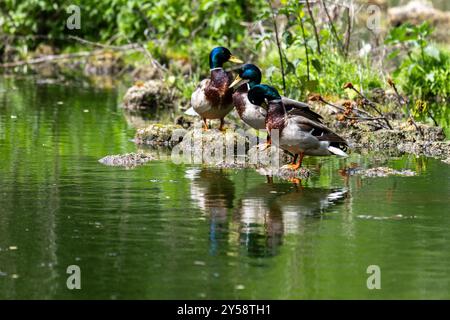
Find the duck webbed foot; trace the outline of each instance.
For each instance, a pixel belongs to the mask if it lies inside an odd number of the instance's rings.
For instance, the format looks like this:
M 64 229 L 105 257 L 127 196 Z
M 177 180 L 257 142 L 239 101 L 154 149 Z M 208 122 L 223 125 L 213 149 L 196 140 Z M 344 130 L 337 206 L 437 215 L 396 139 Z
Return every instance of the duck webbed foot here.
M 303 187 L 302 184 L 302 179 L 296 178 L 292 178 L 287 181 L 289 181 L 293 183 L 294 185 L 298 187 L 298 186 Z
M 221 118 L 220 121 L 219 131 L 223 131 L 221 132 L 225 131 L 224 126 L 225 123 L 224 118 Z
M 304 155 L 304 153 L 300 153 L 300 154 L 295 154 L 292 163 L 287 165 L 287 168 L 291 170 L 298 170 L 301 166 Z M 298 162 L 297 163 L 297 159 L 299 155 L 300 155 Z
M 208 125 L 207 120 L 206 118 L 203 118 L 203 130 L 205 130 L 205 131 L 209 129 Z
M 267 139 L 266 143 L 262 144 L 261 148 L 260 149 L 261 151 L 265 151 L 266 150 L 270 147 L 271 147 L 272 144 L 270 135 L 267 135 Z

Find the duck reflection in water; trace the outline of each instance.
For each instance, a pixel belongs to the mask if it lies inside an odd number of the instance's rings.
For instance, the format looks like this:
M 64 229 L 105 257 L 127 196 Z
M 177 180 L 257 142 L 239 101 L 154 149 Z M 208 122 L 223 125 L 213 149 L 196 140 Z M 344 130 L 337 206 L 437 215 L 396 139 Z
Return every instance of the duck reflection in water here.
M 348 194 L 347 189 L 341 188 L 332 189 L 316 188 L 302 188 L 295 185 L 283 183 L 268 183 L 248 190 L 240 201 L 235 213 L 235 218 L 240 220 L 240 232 L 239 230 L 240 243 L 245 249 L 248 255 L 258 257 L 272 256 L 276 255 L 285 235 L 299 233 L 305 226 L 306 217 L 320 217 L 331 207 L 340 203 Z
M 210 254 L 217 254 L 220 242 L 227 243 L 229 231 L 228 218 L 228 211 L 233 208 L 233 203 L 235 195 L 235 191 L 234 182 L 229 179 L 222 171 L 218 170 L 198 169 L 195 168 L 187 170 L 186 177 L 192 180 L 190 187 L 191 198 L 205 215 L 210 219 Z
M 231 246 L 240 246 L 240 252 L 253 257 L 268 257 L 276 255 L 285 235 L 298 233 L 302 232 L 307 217 L 320 217 L 333 206 L 340 204 L 348 195 L 347 189 L 343 188 L 326 189 L 322 188 L 304 188 L 289 183 L 274 183 L 270 181 L 245 190 L 234 209 L 235 185 L 223 172 L 204 169 L 189 169 L 186 176 L 192 179 L 191 188 L 191 198 L 210 219 L 210 254 L 229 251 Z M 229 219 L 228 212 L 233 216 Z

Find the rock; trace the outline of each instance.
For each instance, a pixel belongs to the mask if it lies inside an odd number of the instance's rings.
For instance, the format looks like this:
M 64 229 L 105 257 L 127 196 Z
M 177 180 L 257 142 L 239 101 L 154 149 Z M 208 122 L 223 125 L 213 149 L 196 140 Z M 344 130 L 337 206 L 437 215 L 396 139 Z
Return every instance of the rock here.
M 305 168 L 301 168 L 297 170 L 293 170 L 291 169 L 286 166 L 283 166 L 279 168 L 269 168 L 265 167 L 257 169 L 256 171 L 262 175 L 271 176 L 275 176 L 285 180 L 305 179 L 307 178 L 311 175 L 311 171 L 309 169 Z
M 383 151 L 398 150 L 402 152 L 410 152 L 408 147 L 401 148 L 401 146 L 409 146 L 410 142 L 414 146 L 415 150 L 410 153 L 419 154 L 419 151 L 425 152 L 426 146 L 433 142 L 443 141 L 446 137 L 442 128 L 427 125 L 419 123 L 417 124 L 422 133 L 421 135 L 414 126 L 405 122 L 395 121 L 390 121 L 394 127 L 394 130 L 383 129 L 375 131 L 371 131 L 366 125 L 358 125 L 353 128 L 344 128 L 338 132 L 347 139 L 351 148 L 362 148 L 377 151 Z
M 148 145 L 173 146 L 181 142 L 183 138 L 186 133 L 186 131 L 182 126 L 169 124 L 168 125 L 156 124 L 152 124 L 144 128 L 138 129 L 135 136 L 134 141 L 137 144 Z
M 401 151 L 418 155 L 423 155 L 431 157 L 436 157 L 441 159 L 445 159 L 444 162 L 450 157 L 450 141 L 435 141 L 431 142 L 403 142 L 398 145 L 398 149 Z
M 266 167 L 273 166 L 278 167 L 284 164 L 288 164 L 292 161 L 292 157 L 281 149 L 273 145 L 269 148 L 266 148 L 267 144 L 260 144 L 255 146 L 254 146 L 249 149 L 248 154 L 249 162 L 255 164 L 259 167 Z
M 131 74 L 134 81 L 145 81 L 157 79 L 161 79 L 163 75 L 160 69 L 157 68 L 150 64 L 144 64 L 146 65 L 141 65 L 137 67 L 133 70 Z
M 247 158 L 246 154 L 250 147 L 258 143 L 258 138 L 249 134 L 243 130 L 228 130 L 224 132 L 214 129 L 210 129 L 206 131 L 201 128 L 197 124 L 194 128 L 186 132 L 181 143 L 174 148 L 173 160 L 177 162 L 201 164 L 212 165 L 224 167 L 234 167 L 243 165 L 247 162 Z
M 143 153 L 127 153 L 129 154 L 115 155 L 110 155 L 103 158 L 98 161 L 104 165 L 113 166 L 121 166 L 129 168 L 132 168 L 138 165 L 141 165 L 149 161 L 153 160 L 153 157 L 147 154 Z
M 52 46 L 47 44 L 42 43 L 38 45 L 34 51 L 31 56 L 34 58 L 42 57 L 45 56 L 54 55 L 58 53 L 56 48 Z
M 19 49 L 15 46 L 7 43 L 2 46 L 0 46 L 0 60 L 5 63 L 17 61 L 21 60 L 21 53 Z M 6 71 L 9 69 L 3 69 Z
M 100 54 L 92 55 L 87 61 L 84 68 L 84 73 L 87 75 L 115 75 L 122 71 L 125 67 L 125 64 L 120 54 L 110 51 L 106 51 Z
M 416 172 L 409 170 L 398 170 L 387 167 L 377 167 L 373 168 L 365 169 L 355 166 L 351 166 L 347 168 L 339 171 L 342 175 L 349 176 L 360 175 L 364 177 L 385 177 L 393 175 L 406 176 L 415 176 Z
M 391 175 L 410 176 L 414 176 L 417 174 L 416 173 L 410 170 L 401 170 L 401 171 L 386 167 L 375 167 L 377 168 L 373 168 L 362 170 L 356 171 L 361 175 L 367 177 L 386 177 Z
M 415 219 L 418 217 L 416 216 L 403 216 L 402 214 L 398 214 L 396 215 L 386 216 L 382 216 L 364 215 L 357 215 L 356 217 L 360 219 L 371 220 L 398 220 Z
M 175 120 L 175 124 L 179 125 L 186 129 L 187 129 L 193 126 L 194 122 L 183 116 L 178 116 Z
M 403 6 L 388 8 L 388 17 L 391 25 L 398 26 L 407 22 L 417 25 L 421 24 L 424 21 L 429 21 L 436 29 L 434 35 L 438 40 L 444 40 L 449 39 L 448 29 L 450 26 L 450 12 L 442 11 L 434 8 L 431 2 L 425 1 L 414 0 Z
M 129 88 L 124 97 L 124 108 L 131 111 L 147 110 L 153 110 L 157 108 L 173 107 L 173 95 L 162 80 L 150 80 L 145 82 L 138 82 L 130 88 Z

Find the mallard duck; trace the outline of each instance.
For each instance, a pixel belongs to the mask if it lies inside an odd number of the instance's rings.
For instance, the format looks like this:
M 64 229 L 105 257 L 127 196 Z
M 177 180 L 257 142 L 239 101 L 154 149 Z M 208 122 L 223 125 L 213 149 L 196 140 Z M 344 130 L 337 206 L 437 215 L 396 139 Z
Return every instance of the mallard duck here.
M 243 121 L 244 122 L 253 128 L 259 130 L 267 128 L 266 127 L 265 119 L 266 120 L 267 111 L 262 107 L 251 103 L 248 98 L 248 90 L 261 83 L 261 72 L 259 68 L 252 64 L 244 64 L 236 71 L 238 74 L 229 88 L 236 87 L 236 89 L 232 96 L 234 105 L 238 114 Z M 320 115 L 311 110 L 307 104 L 284 97 L 281 98 L 288 113 L 297 112 L 294 110 L 299 110 L 303 111 L 304 115 L 309 118 L 320 123 L 322 118 Z
M 223 130 L 224 118 L 233 108 L 232 99 L 232 91 L 229 87 L 233 79 L 231 73 L 227 72 L 223 69 L 223 64 L 228 61 L 236 63 L 243 63 L 243 62 L 231 54 L 231 53 L 227 48 L 221 47 L 216 47 L 211 51 L 209 56 L 210 72 L 210 78 L 202 80 L 194 92 L 191 97 L 191 104 L 194 111 L 202 117 L 205 130 L 208 130 L 207 119 L 220 119 L 220 125 L 219 130 Z
M 267 104 L 266 128 L 269 133 L 273 133 L 272 130 L 278 130 L 278 141 L 276 142 L 280 148 L 289 152 L 295 155 L 293 162 L 289 165 L 291 169 L 296 170 L 300 168 L 304 155 L 319 156 L 327 156 L 331 155 L 346 156 L 347 142 L 331 130 L 318 121 L 314 120 L 301 110 L 297 109 L 295 112 L 287 113 L 282 98 L 276 89 L 270 86 L 258 84 L 254 86 L 248 93 L 248 98 L 250 102 L 259 106 Z M 296 164 L 298 155 L 300 159 Z

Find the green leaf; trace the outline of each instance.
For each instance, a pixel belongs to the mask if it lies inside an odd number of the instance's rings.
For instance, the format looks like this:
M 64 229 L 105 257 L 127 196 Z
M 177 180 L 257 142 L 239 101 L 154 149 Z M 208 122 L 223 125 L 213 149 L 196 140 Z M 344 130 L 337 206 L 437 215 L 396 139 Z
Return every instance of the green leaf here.
M 286 61 L 286 74 L 293 73 L 295 74 L 295 67 L 293 63 L 288 61 Z
M 400 52 L 400 50 L 399 49 L 395 49 L 395 50 L 388 54 L 387 58 L 390 59 L 392 59 L 398 56 Z
M 287 30 L 288 31 L 283 32 L 282 37 L 283 41 L 286 43 L 287 47 L 290 47 L 292 44 L 294 40 L 293 36 L 291 32 Z
M 316 91 L 317 88 L 319 84 L 320 83 L 316 80 L 308 80 L 310 81 L 306 81 L 305 86 L 305 88 L 309 90 L 310 92 L 315 91 Z
M 311 63 L 313 66 L 317 71 L 318 72 L 320 73 L 322 70 L 322 66 L 319 60 L 317 59 L 312 59 Z

